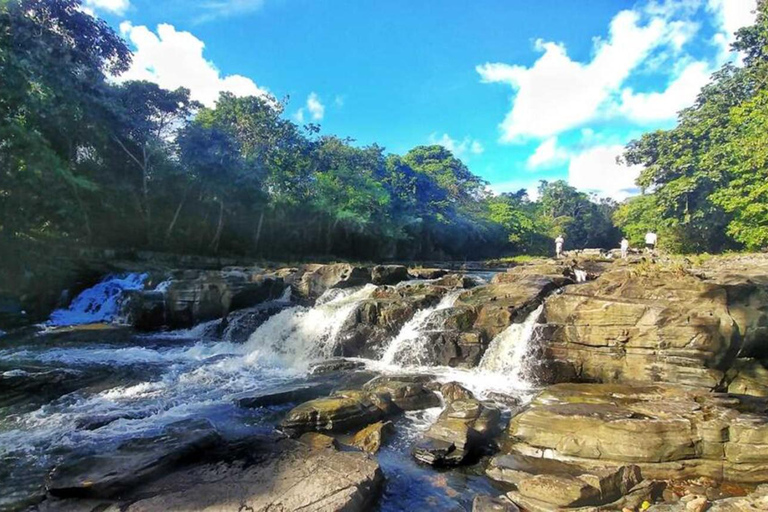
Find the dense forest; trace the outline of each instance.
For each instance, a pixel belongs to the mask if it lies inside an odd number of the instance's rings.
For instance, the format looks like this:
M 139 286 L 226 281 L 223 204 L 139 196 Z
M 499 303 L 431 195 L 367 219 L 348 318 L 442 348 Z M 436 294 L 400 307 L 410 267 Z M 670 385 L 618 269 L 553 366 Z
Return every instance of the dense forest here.
M 213 109 L 191 101 L 188 89 L 165 90 L 152 83 L 114 80 L 131 65 L 129 46 L 103 21 L 82 11 L 79 0 L 1 0 L 0 11 L 0 246 L 32 244 L 78 244 L 97 247 L 134 248 L 182 253 L 242 255 L 267 258 L 338 257 L 361 259 L 411 259 L 478 258 L 510 254 L 537 254 L 551 252 L 551 238 L 566 232 L 568 247 L 616 247 L 623 231 L 636 244 L 648 228 L 659 229 L 662 246 L 678 252 L 762 247 L 768 244 L 768 178 L 766 136 L 768 27 L 763 3 L 756 26 L 740 30 L 735 46 L 744 56 L 744 66 L 726 65 L 702 91 L 695 105 L 681 113 L 677 128 L 647 134 L 627 147 L 624 161 L 645 166 L 638 183 L 647 192 L 620 205 L 581 193 L 563 181 L 541 182 L 536 202 L 522 192 L 493 195 L 484 181 L 441 145 L 417 146 L 403 155 L 390 154 L 381 145 L 360 146 L 350 139 L 324 134 L 318 125 L 299 126 L 283 115 L 288 100 L 265 96 L 240 98 L 223 92 Z

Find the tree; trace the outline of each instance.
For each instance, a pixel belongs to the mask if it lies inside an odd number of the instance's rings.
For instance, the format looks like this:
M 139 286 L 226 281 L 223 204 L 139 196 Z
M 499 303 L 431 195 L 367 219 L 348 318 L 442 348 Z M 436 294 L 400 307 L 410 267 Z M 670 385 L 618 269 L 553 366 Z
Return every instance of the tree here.
M 125 44 L 106 23 L 82 12 L 78 0 L 16 0 L 0 2 L 0 156 L 0 207 L 3 213 L 2 234 L 7 237 L 78 236 L 83 228 L 89 240 L 92 236 L 91 224 L 83 194 L 96 189 L 98 184 L 81 173 L 94 159 L 96 146 L 103 132 L 98 113 L 106 86 L 105 73 L 116 74 L 127 69 L 130 63 L 130 52 Z

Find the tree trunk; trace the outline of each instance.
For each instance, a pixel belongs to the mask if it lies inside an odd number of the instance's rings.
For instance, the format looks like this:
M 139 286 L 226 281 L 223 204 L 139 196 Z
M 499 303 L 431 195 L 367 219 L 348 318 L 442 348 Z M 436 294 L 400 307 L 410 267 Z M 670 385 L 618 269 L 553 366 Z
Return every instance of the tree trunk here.
M 215 234 L 211 242 L 209 247 L 213 250 L 214 254 L 218 252 L 219 245 L 224 223 L 224 200 L 220 198 L 219 203 L 219 217 L 217 226 Z
M 146 145 L 142 146 L 143 163 L 142 170 L 142 188 L 144 207 L 145 212 L 146 234 L 147 245 L 151 245 L 151 208 L 149 198 L 149 187 L 148 183 L 149 175 L 149 158 L 147 154 Z
M 261 236 L 263 223 L 264 219 L 264 210 L 262 209 L 260 213 L 259 220 L 257 226 L 253 250 L 254 254 L 256 254 L 258 250 Z
M 173 218 L 166 231 L 164 239 L 164 245 L 167 246 L 171 236 L 179 217 L 184 204 L 188 195 L 189 187 L 186 187 L 183 196 L 176 209 Z

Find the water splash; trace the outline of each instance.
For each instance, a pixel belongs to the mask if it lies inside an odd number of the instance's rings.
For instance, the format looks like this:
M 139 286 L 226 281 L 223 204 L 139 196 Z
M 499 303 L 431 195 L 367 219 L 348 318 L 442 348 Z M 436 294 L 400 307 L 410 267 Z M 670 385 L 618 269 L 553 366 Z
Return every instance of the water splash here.
M 494 338 L 490 344 L 478 366 L 478 371 L 504 375 L 508 379 L 515 381 L 522 385 L 516 387 L 525 387 L 529 381 L 527 367 L 525 359 L 530 350 L 530 345 L 534 335 L 536 325 L 543 310 L 542 304 L 537 309 L 530 313 L 522 323 L 512 324 Z
M 428 341 L 425 335 L 429 321 L 430 316 L 437 311 L 443 310 L 452 307 L 463 289 L 446 294 L 436 306 L 419 311 L 407 322 L 403 326 L 398 334 L 388 345 L 381 358 L 381 363 L 385 365 L 418 365 L 423 359 L 426 353 L 425 343 Z
M 143 289 L 148 273 L 131 273 L 123 276 L 109 276 L 96 285 L 81 292 L 71 303 L 67 309 L 56 309 L 51 315 L 47 325 L 52 326 L 66 326 L 115 321 L 119 312 L 120 300 L 124 291 Z
M 296 368 L 304 368 L 314 360 L 332 357 L 337 344 L 340 332 L 345 322 L 361 301 L 370 297 L 377 286 L 367 285 L 361 288 L 351 288 L 329 292 L 318 299 L 319 304 L 312 308 L 297 306 L 286 309 L 271 317 L 252 334 L 243 348 L 247 363 L 274 366 L 286 366 Z

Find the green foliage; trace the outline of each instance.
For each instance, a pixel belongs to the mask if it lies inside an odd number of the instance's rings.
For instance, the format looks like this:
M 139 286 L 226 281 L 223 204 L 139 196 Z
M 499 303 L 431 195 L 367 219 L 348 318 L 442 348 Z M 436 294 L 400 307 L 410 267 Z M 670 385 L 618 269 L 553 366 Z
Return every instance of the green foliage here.
M 193 102 L 187 89 L 165 90 L 152 83 L 133 81 L 117 84 L 108 77 L 129 68 L 131 55 L 125 44 L 104 22 L 82 12 L 79 0 L 2 0 L 0 6 L 0 234 L 7 243 L 25 238 L 200 253 L 226 253 L 282 258 L 339 256 L 356 259 L 408 258 L 413 259 L 482 258 L 512 253 L 550 254 L 553 236 L 563 230 L 571 247 L 615 245 L 617 236 L 609 219 L 615 205 L 590 198 L 562 182 L 542 184 L 540 202 L 530 201 L 524 192 L 493 196 L 486 183 L 442 145 L 418 146 L 401 156 L 387 153 L 377 145 L 361 147 L 352 140 L 320 135 L 318 125 L 298 126 L 284 117 L 285 102 L 269 97 L 238 97 L 224 92 L 212 109 Z
M 768 130 L 765 117 L 768 76 L 768 9 L 765 1 L 758 2 L 758 13 L 756 25 L 739 30 L 734 47 L 744 55 L 744 67 L 725 65 L 701 91 L 694 105 L 680 113 L 678 126 L 670 130 L 648 133 L 627 146 L 624 158 L 629 164 L 640 164 L 645 167 L 637 184 L 653 192 L 642 199 L 633 199 L 623 205 L 615 217 L 618 224 L 632 237 L 651 226 L 663 232 L 660 237 L 661 244 L 678 252 L 716 252 L 741 247 L 755 249 L 768 246 L 768 191 L 765 186 L 768 175 L 765 152 Z

